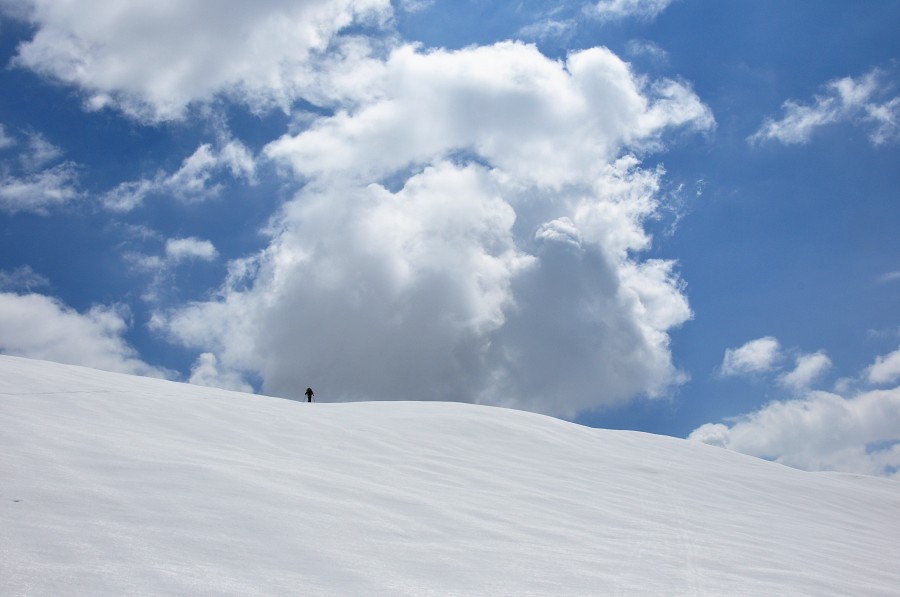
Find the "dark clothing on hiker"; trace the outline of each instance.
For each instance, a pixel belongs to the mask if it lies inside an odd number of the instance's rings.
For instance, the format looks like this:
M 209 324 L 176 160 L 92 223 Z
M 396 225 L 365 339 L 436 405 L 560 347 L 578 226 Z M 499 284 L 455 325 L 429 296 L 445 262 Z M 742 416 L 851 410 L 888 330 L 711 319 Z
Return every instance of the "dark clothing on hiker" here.
M 314 396 L 314 392 L 311 388 L 307 388 L 305 394 L 308 398 L 308 402 L 312 403 L 312 397 Z

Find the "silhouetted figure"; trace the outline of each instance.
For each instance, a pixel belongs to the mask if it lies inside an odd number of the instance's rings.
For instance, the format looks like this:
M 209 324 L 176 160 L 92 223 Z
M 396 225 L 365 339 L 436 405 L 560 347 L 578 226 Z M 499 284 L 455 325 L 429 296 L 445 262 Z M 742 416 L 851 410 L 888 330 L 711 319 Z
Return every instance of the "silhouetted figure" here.
M 309 403 L 311 403 L 314 395 L 314 393 L 312 389 L 308 387 L 305 392 L 305 394 L 307 397 Z

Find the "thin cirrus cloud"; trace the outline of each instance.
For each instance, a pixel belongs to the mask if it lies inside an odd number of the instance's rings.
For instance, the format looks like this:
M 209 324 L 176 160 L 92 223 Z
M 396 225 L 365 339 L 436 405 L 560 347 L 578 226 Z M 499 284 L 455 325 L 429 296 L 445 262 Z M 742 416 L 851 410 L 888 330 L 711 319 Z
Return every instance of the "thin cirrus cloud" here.
M 795 100 L 787 100 L 783 106 L 783 115 L 779 118 L 766 118 L 760 128 L 747 139 L 752 143 L 777 142 L 787 145 L 808 143 L 816 131 L 824 127 L 842 122 L 854 124 L 865 130 L 871 142 L 876 146 L 897 141 L 900 130 L 900 96 L 887 97 L 888 85 L 885 81 L 886 74 L 877 68 L 857 77 L 846 77 L 827 82 L 822 93 L 815 95 L 811 102 L 801 103 Z
M 218 148 L 209 143 L 202 144 L 189 156 L 185 158 L 179 169 L 173 173 L 158 172 L 152 177 L 121 183 L 104 194 L 100 200 L 105 207 L 113 211 L 126 212 L 140 207 L 149 196 L 168 196 L 184 202 L 199 202 L 219 196 L 222 186 L 215 180 L 225 172 L 235 179 L 242 179 L 250 184 L 256 183 L 256 162 L 250 151 L 238 140 L 229 140 Z
M 652 19 L 659 15 L 671 4 L 673 0 L 600 0 L 586 9 L 587 13 L 604 21 L 613 21 L 629 18 Z

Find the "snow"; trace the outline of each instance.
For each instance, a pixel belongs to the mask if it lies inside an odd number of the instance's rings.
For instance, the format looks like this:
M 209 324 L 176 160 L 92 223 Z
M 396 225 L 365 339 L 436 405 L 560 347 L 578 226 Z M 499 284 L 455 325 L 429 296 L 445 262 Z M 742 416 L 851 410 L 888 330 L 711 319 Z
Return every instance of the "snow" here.
M 900 587 L 900 484 L 893 480 L 842 474 L 805 472 L 687 440 L 633 432 L 593 429 L 525 412 L 463 404 L 417 402 L 310 404 L 0 355 L 0 595 L 127 594 L 216 595 L 899 595 Z

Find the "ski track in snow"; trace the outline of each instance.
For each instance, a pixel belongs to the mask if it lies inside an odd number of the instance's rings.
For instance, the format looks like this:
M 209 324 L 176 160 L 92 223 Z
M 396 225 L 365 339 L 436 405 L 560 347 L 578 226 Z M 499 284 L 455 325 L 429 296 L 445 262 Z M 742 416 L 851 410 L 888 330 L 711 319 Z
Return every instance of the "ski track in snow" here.
M 634 432 L 591 429 L 531 413 L 463 404 L 411 402 L 335 404 L 295 402 L 11 357 L 0 357 L 0 595 L 129 594 L 212 595 L 900 595 L 900 485 L 896 481 L 845 474 L 808 473 L 686 440 Z

